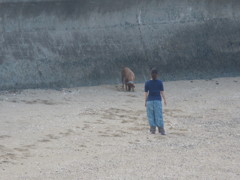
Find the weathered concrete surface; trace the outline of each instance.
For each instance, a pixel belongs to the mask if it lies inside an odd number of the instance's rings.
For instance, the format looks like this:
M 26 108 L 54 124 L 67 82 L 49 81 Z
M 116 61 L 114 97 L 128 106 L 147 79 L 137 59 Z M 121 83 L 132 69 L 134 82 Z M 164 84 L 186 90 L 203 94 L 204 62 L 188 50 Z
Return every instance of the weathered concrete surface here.
M 62 87 L 70 87 L 74 86 L 116 82 L 120 82 L 120 71 L 123 66 L 130 66 L 135 72 L 139 81 L 143 81 L 147 77 L 148 69 L 154 66 L 158 67 L 164 79 L 202 78 L 209 76 L 240 75 L 240 0 L 234 0 L 120 0 L 34 0 L 0 0 L 0 89 L 17 88 Z

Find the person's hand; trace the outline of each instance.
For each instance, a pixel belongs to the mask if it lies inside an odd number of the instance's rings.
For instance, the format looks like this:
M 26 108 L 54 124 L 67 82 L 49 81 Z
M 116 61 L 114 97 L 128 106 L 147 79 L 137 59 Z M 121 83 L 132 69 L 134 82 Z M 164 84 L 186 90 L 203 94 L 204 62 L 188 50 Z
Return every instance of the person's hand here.
M 164 105 L 167 106 L 167 102 L 165 101 L 164 100 Z

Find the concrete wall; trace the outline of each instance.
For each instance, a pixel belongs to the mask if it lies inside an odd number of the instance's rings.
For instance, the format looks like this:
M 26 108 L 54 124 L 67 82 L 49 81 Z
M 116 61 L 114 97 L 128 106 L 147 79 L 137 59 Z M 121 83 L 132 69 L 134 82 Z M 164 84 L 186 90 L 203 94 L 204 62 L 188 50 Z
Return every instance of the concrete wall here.
M 150 67 L 158 67 L 162 77 L 164 80 L 215 77 L 213 76 L 240 75 L 240 0 L 234 0 L 116 0 L 7 0 L 0 0 L 0 89 L 18 88 L 69 87 L 85 85 L 94 85 L 104 83 L 118 83 L 120 79 L 120 71 L 122 67 L 128 66 L 136 72 L 138 81 L 142 81 L 148 78 L 148 72 Z

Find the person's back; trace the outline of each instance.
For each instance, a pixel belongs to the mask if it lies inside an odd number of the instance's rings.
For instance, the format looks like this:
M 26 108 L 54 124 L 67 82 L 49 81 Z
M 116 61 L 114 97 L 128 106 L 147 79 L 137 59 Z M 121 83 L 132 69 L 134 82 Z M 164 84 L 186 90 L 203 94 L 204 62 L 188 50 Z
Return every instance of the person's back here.
M 158 100 L 162 101 L 161 100 L 161 97 L 160 92 L 164 90 L 163 88 L 163 84 L 161 80 L 157 80 L 157 79 L 155 80 L 150 80 L 145 83 L 145 92 L 148 92 L 148 96 L 147 101 Z

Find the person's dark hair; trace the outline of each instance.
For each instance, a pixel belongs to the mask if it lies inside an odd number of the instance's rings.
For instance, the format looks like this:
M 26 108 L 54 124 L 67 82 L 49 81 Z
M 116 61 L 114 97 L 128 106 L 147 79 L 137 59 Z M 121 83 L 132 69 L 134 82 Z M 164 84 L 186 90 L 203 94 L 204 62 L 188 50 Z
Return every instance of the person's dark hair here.
M 157 75 L 158 73 L 157 69 L 153 68 L 151 71 L 151 76 L 153 80 L 156 80 L 157 79 Z

